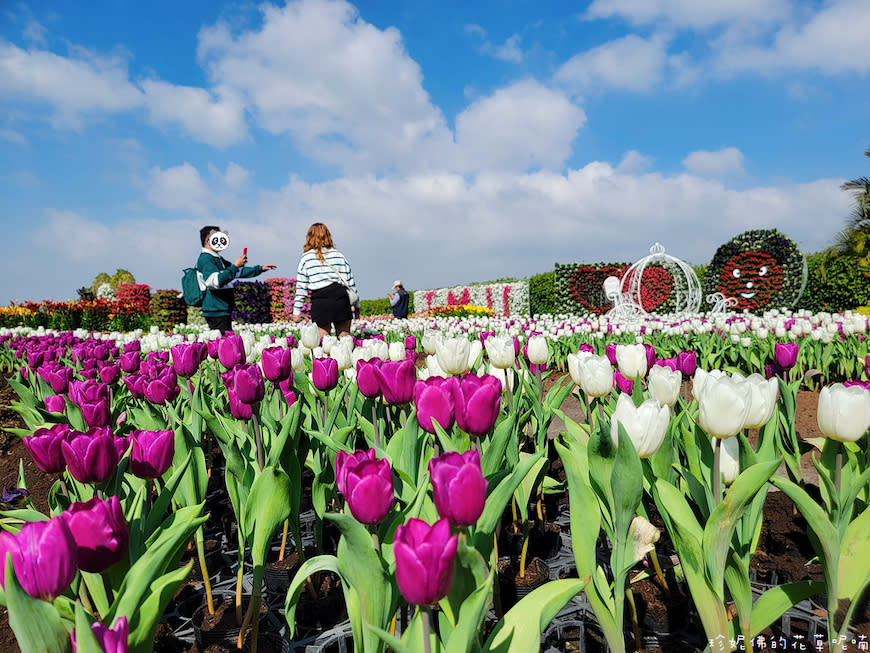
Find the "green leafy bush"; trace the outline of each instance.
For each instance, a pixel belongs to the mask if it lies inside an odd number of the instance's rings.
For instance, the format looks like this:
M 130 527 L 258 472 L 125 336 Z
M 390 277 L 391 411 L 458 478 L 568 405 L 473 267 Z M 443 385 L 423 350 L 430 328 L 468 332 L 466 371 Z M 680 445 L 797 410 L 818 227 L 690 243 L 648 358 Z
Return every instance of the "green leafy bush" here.
M 807 287 L 797 307 L 815 312 L 823 311 L 838 312 L 857 308 L 870 302 L 870 268 L 856 266 L 853 259 L 847 256 L 829 256 L 824 253 L 818 253 L 807 256 L 808 274 Z
M 529 277 L 529 289 L 530 311 L 530 315 L 538 315 L 546 313 L 557 313 L 557 299 L 554 286 L 554 272 L 550 271 Z
M 390 303 L 388 298 L 384 298 L 361 300 L 360 307 L 361 316 L 392 315 Z M 409 291 L 409 306 L 414 307 L 414 293 Z

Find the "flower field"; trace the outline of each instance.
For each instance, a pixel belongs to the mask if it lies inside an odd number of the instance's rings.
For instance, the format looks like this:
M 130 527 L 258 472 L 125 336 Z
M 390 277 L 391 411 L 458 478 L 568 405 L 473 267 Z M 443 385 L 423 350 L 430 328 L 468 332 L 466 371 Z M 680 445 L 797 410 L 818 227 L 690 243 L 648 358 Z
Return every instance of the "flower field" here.
M 867 315 L 779 311 L 659 316 L 620 322 L 599 315 L 493 316 L 485 300 L 472 305 L 470 295 L 439 315 L 402 321 L 374 319 L 355 321 L 351 338 L 320 337 L 315 325 L 242 324 L 228 337 L 194 325 L 123 333 L 19 327 L 0 330 L 0 365 L 9 385 L 0 396 L 7 449 L 22 455 L 3 457 L 2 601 L 20 651 L 402 651 L 867 650 L 870 516 L 870 348 Z M 283 300 L 285 289 L 263 285 L 252 292 Z

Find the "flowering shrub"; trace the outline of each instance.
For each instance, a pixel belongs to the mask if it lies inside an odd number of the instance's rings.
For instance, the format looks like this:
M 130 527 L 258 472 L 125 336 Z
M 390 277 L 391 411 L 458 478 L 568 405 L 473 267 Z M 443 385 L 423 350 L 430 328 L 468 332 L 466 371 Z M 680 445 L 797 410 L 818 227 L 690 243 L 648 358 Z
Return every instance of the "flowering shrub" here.
M 116 297 L 115 291 L 109 283 L 102 283 L 97 287 L 96 291 L 96 295 L 98 299 L 115 299 Z
M 177 324 L 187 322 L 187 313 L 185 304 L 183 298 L 179 297 L 179 291 L 175 290 L 156 290 L 152 298 L 150 305 L 152 320 L 154 324 L 163 330 L 169 330 Z
M 296 282 L 296 278 L 283 278 L 277 277 L 264 280 L 269 288 L 270 298 L 270 308 L 273 321 L 285 321 L 289 320 L 293 312 L 293 306 L 295 298 Z M 307 316 L 310 312 L 310 301 L 305 301 L 302 307 L 302 314 Z
M 482 316 L 493 316 L 494 312 L 492 309 L 480 306 L 459 304 L 454 304 L 446 306 L 437 306 L 430 309 L 429 314 L 434 317 L 459 317 Z
M 613 276 L 621 279 L 631 263 L 616 263 L 600 262 L 590 264 L 556 264 L 555 271 L 554 285 L 556 296 L 556 304 L 559 312 L 571 313 L 576 312 L 602 314 L 612 308 L 612 303 L 605 295 L 603 285 L 606 278 Z
M 116 293 L 119 305 L 118 311 L 133 314 L 146 314 L 150 313 L 151 307 L 150 305 L 151 299 L 150 287 L 146 284 L 121 284 L 116 288 Z
M 8 306 L 0 307 L 0 327 L 12 328 L 18 326 L 27 326 L 26 321 L 33 316 L 33 310 L 24 306 L 11 304 Z
M 426 313 L 437 307 L 460 305 L 473 305 L 487 308 L 497 315 L 529 314 L 529 280 L 519 280 L 508 283 L 481 284 L 415 291 L 413 298 L 414 313 Z
M 272 322 L 271 305 L 272 298 L 269 285 L 262 282 L 251 281 L 253 282 L 236 283 L 234 292 L 235 302 L 232 319 L 236 322 L 249 324 L 254 323 L 267 323 Z
M 792 307 L 797 304 L 805 289 L 807 278 L 807 265 L 805 256 L 794 241 L 774 229 L 748 231 L 734 237 L 717 250 L 707 270 L 704 286 L 704 296 L 718 292 L 737 300 L 737 308 L 756 311 L 768 308 Z

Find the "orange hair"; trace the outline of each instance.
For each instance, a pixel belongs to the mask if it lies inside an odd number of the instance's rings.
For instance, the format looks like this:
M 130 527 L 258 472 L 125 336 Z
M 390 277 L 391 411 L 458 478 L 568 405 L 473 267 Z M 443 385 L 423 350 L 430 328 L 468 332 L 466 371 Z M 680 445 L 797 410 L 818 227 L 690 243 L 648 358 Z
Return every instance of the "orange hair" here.
M 303 248 L 303 253 L 312 250 L 316 250 L 316 255 L 321 261 L 325 260 L 322 253 L 322 248 L 334 248 L 334 244 L 328 227 L 322 223 L 318 222 L 311 225 L 306 235 L 306 239 Z

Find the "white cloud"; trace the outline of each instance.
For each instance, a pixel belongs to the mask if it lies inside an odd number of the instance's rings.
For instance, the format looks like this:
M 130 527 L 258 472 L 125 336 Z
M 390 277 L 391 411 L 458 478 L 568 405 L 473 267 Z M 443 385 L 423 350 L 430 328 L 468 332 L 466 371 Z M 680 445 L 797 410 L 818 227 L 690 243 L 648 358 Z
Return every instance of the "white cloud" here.
M 524 57 L 522 49 L 520 47 L 521 35 L 515 34 L 506 39 L 504 44 L 493 47 L 493 53 L 496 58 L 505 61 L 513 63 L 522 63 Z
M 234 162 L 230 162 L 223 177 L 224 183 L 231 189 L 236 190 L 240 190 L 245 187 L 250 177 L 250 173 L 242 167 Z
M 511 170 L 526 171 L 529 167 L 560 168 L 571 152 L 572 144 L 585 120 L 585 113 L 560 92 L 543 86 L 535 81 L 526 80 L 498 90 L 490 96 L 476 101 L 456 117 L 456 139 L 466 167 L 470 170 Z
M 739 73 L 770 72 L 789 70 L 813 70 L 828 74 L 853 73 L 867 73 L 870 69 L 870 60 L 867 56 L 867 35 L 870 31 L 870 14 L 866 0 L 833 0 L 824 5 L 818 13 L 796 16 L 778 28 L 769 43 L 740 40 L 740 35 L 729 35 L 714 43 L 715 52 L 714 65 L 718 74 L 731 75 Z
M 639 92 L 650 90 L 661 81 L 667 61 L 666 53 L 668 42 L 664 36 L 658 35 L 645 39 L 632 33 L 575 55 L 565 62 L 555 73 L 554 80 L 575 92 L 598 90 L 602 88 L 613 88 Z
M 181 210 L 200 216 L 208 215 L 213 199 L 212 192 L 195 167 L 186 161 L 183 165 L 168 168 L 164 170 L 155 166 L 150 170 L 146 190 L 147 197 L 153 204 L 161 208 L 173 210 Z
M 682 163 L 689 172 L 706 177 L 716 177 L 734 174 L 743 174 L 744 155 L 737 148 L 728 147 L 717 151 L 705 151 L 701 150 L 692 152 L 684 158 Z
M 24 135 L 17 131 L 9 129 L 0 129 L 0 137 L 9 142 L 24 147 L 29 147 L 29 141 Z
M 42 25 L 36 21 L 31 19 L 27 23 L 21 35 L 29 42 L 44 46 L 46 43 L 46 39 L 47 29 Z
M 786 0 L 593 0 L 586 12 L 585 17 L 589 19 L 597 19 L 619 17 L 634 25 L 648 25 L 663 21 L 677 27 L 703 29 L 726 23 L 767 23 L 777 21 L 789 15 L 790 3 Z
M 47 102 L 53 105 L 56 111 L 54 122 L 59 125 L 76 127 L 81 125 L 81 113 L 112 112 L 130 109 L 139 105 L 142 100 L 142 92 L 129 82 L 126 64 L 120 57 L 106 57 L 78 50 L 75 55 L 68 58 L 43 50 L 24 50 L 10 43 L 0 40 L 0 96 Z
M 652 157 L 643 155 L 639 152 L 635 150 L 627 151 L 616 169 L 617 172 L 630 174 L 644 172 L 651 168 L 654 161 Z
M 302 0 L 279 7 L 264 4 L 262 25 L 256 30 L 233 34 L 223 22 L 200 32 L 198 54 L 215 86 L 240 93 L 258 123 L 273 134 L 289 133 L 303 153 L 355 173 L 396 168 L 401 170 L 435 168 L 452 159 L 452 137 L 441 111 L 432 104 L 424 88 L 420 66 L 408 56 L 398 30 L 391 28 L 381 30 L 361 19 L 354 7 L 344 1 L 328 2 Z

